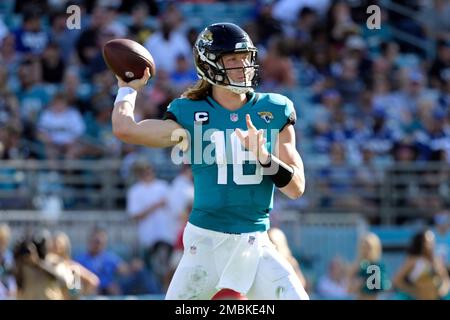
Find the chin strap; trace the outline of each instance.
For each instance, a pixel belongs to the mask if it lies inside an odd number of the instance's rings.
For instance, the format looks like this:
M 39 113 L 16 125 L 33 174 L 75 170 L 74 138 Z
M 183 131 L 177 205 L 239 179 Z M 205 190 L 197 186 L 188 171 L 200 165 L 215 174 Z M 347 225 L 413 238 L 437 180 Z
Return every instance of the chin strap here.
M 253 88 L 246 87 L 242 87 L 242 88 L 229 85 L 227 86 L 223 86 L 227 89 L 235 93 L 240 94 L 244 94 L 249 92 L 253 92 L 254 91 Z
M 202 79 L 208 82 L 212 85 L 221 87 L 231 91 L 237 94 L 244 94 L 249 92 L 253 92 L 255 90 L 251 87 L 235 87 L 237 86 L 219 84 L 215 83 L 205 76 L 203 76 Z

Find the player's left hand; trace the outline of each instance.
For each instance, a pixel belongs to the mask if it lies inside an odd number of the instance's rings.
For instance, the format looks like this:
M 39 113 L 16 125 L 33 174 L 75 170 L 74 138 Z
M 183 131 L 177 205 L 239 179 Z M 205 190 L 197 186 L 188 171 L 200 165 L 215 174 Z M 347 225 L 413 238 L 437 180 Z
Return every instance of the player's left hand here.
M 267 163 L 267 161 L 269 154 L 265 146 L 266 140 L 263 136 L 263 129 L 257 130 L 253 123 L 252 123 L 250 115 L 246 113 L 246 122 L 248 131 L 246 133 L 241 131 L 238 127 L 235 131 L 242 145 L 248 150 L 253 153 L 258 160 L 263 164 Z

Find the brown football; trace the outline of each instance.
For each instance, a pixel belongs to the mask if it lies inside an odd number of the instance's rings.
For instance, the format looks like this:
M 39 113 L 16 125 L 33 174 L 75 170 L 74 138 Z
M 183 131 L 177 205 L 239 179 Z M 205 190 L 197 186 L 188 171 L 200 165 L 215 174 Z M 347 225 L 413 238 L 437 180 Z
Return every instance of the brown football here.
M 149 67 L 151 77 L 155 76 L 156 67 L 152 56 L 147 49 L 140 44 L 130 39 L 113 39 L 106 43 L 103 48 L 103 57 L 108 67 L 118 76 L 126 82 L 141 78 L 143 75 L 146 67 Z

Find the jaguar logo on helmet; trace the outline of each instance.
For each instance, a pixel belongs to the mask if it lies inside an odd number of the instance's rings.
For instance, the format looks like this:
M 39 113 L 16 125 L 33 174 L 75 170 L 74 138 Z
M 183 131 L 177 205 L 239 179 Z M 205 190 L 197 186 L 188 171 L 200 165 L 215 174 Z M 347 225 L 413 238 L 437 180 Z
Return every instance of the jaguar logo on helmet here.
M 204 41 L 212 42 L 213 40 L 213 35 L 211 31 L 207 30 L 201 34 L 202 39 L 206 40 Z

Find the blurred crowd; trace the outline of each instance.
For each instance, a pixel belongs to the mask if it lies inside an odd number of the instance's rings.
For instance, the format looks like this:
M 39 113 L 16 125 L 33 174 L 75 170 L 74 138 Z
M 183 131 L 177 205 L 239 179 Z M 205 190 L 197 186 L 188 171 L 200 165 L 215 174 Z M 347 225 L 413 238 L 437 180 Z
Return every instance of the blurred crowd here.
M 126 249 L 121 256 L 108 246 L 108 226 L 103 226 L 101 221 L 92 226 L 88 239 L 76 239 L 76 250 L 72 251 L 71 240 L 66 233 L 58 231 L 51 233 L 48 229 L 31 226 L 25 229 L 25 235 L 12 234 L 11 229 L 7 224 L 0 224 L 0 298 L 35 299 L 77 299 L 88 296 L 105 295 L 109 296 L 130 295 L 161 295 L 165 292 L 183 251 L 182 238 L 183 230 L 192 207 L 193 197 L 193 185 L 190 167 L 184 165 L 179 175 L 170 184 L 156 177 L 152 167 L 145 161 L 139 159 L 132 167 L 132 174 L 137 178 L 128 190 L 126 207 L 128 216 L 122 223 L 131 228 L 132 237 L 125 245 Z M 58 224 L 50 224 L 51 229 L 58 229 Z M 81 243 L 86 243 L 86 248 L 81 248 Z M 10 241 L 14 235 L 14 244 Z
M 420 17 L 399 17 L 385 9 L 381 10 L 380 29 L 369 30 L 367 26 L 366 1 L 352 2 L 327 0 L 319 1 L 258 0 L 254 1 L 233 1 L 227 4 L 246 3 L 252 10 L 247 19 L 241 23 L 258 47 L 261 72 L 260 91 L 290 92 L 295 101 L 299 92 L 307 95 L 295 105 L 303 126 L 298 133 L 303 148 L 309 147 L 305 152 L 331 159 L 340 147 L 345 150 L 345 163 L 362 163 L 367 157 L 381 163 L 392 161 L 449 161 L 450 146 L 449 142 L 450 42 L 450 24 L 443 18 L 450 9 L 448 0 L 402 2 Z M 95 159 L 103 157 L 120 157 L 129 152 L 111 135 L 110 112 L 116 89 L 116 80 L 103 61 L 101 46 L 110 39 L 124 37 L 141 42 L 152 54 L 157 64 L 157 75 L 137 101 L 137 119 L 161 117 L 169 102 L 197 80 L 192 58 L 192 47 L 199 30 L 190 23 L 193 17 L 183 16 L 181 8 L 187 1 L 12 1 L 0 24 L 1 53 L 0 82 L 1 159 Z M 394 39 L 393 27 L 432 43 L 436 55 L 430 55 L 427 47 L 416 46 Z M 80 29 L 68 29 L 66 7 L 76 3 L 81 9 Z
M 238 6 L 244 16 L 235 21 L 223 11 L 222 17 L 213 10 L 220 1 L 102 1 L 32 1 L 2 1 L 0 25 L 0 159 L 44 159 L 51 165 L 56 159 L 124 159 L 120 173 L 125 179 L 135 158 L 143 156 L 148 158 L 158 172 L 169 172 L 168 177 L 174 177 L 178 169 L 170 160 L 170 150 L 151 149 L 123 144 L 112 134 L 110 117 L 116 90 L 116 79 L 103 62 L 102 47 L 108 40 L 125 37 L 138 41 L 152 53 L 157 65 L 157 75 L 138 97 L 136 105 L 136 120 L 162 117 L 169 102 L 197 80 L 192 58 L 192 46 L 199 31 L 205 26 L 198 23 L 218 14 L 218 19 L 238 22 L 249 34 L 257 46 L 261 77 L 258 90 L 285 94 L 294 101 L 299 120 L 296 129 L 298 147 L 309 169 L 307 173 L 317 184 L 313 192 L 317 197 L 307 195 L 297 205 L 301 207 L 363 209 L 376 214 L 381 206 L 382 184 L 386 181 L 399 184 L 391 186 L 399 195 L 390 205 L 427 210 L 430 201 L 440 209 L 448 204 L 448 171 L 443 167 L 425 169 L 417 165 L 424 162 L 448 164 L 450 160 L 449 98 L 450 88 L 450 27 L 446 14 L 450 9 L 448 0 L 419 1 L 394 1 L 410 11 L 408 17 L 381 7 L 379 29 L 368 29 L 366 8 L 377 1 L 277 0 L 226 1 L 226 7 Z M 80 29 L 68 29 L 66 8 L 73 4 L 80 6 Z M 413 170 L 388 169 L 394 163 L 403 165 L 416 164 Z M 394 36 L 399 30 L 415 39 L 411 42 Z M 0 184 L 1 189 L 13 188 L 12 184 Z M 16 174 L 9 169 L 1 174 L 10 176 Z M 196 10 L 203 5 L 211 9 Z M 403 184 L 402 176 L 410 181 Z
M 338 254 L 329 262 L 329 266 L 326 274 L 319 276 L 316 287 L 317 297 L 323 299 L 346 299 L 369 300 L 383 299 L 390 300 L 450 300 L 450 259 L 449 255 L 450 243 L 450 216 L 448 212 L 437 217 L 433 229 L 428 228 L 421 230 L 414 234 L 406 248 L 398 249 L 402 251 L 403 260 L 396 270 L 388 270 L 383 255 L 383 248 L 380 238 L 374 233 L 369 232 L 360 237 L 355 260 L 351 263 L 344 261 Z
M 305 286 L 312 299 L 339 300 L 450 300 L 450 212 L 444 211 L 434 216 L 433 224 L 428 227 L 420 227 L 415 230 L 406 241 L 400 245 L 395 245 L 387 243 L 383 244 L 381 237 L 369 230 L 361 233 L 355 246 L 356 250 L 351 256 L 353 260 L 348 260 L 343 257 L 345 253 L 339 249 L 332 255 L 323 274 L 312 270 L 308 270 L 306 260 L 299 259 Z M 389 261 L 395 256 L 398 262 Z
M 71 240 L 64 232 L 51 233 L 45 229 L 16 238 L 15 243 L 11 244 L 11 231 L 7 224 L 0 224 L 0 299 L 91 299 L 100 296 L 138 296 L 156 299 L 162 298 L 184 249 L 182 243 L 182 229 L 178 229 L 178 239 L 165 230 L 149 238 L 140 233 L 142 225 L 138 225 L 139 241 L 141 250 L 135 255 L 122 257 L 109 246 L 107 229 L 96 227 L 91 230 L 86 248 L 82 249 L 72 257 Z M 450 299 L 450 212 L 443 212 L 435 217 L 434 227 L 418 230 L 405 246 L 399 249 L 402 259 L 395 270 L 389 270 L 383 253 L 384 249 L 381 240 L 375 233 L 369 232 L 360 235 L 353 261 L 347 261 L 341 257 L 342 252 L 337 252 L 329 262 L 327 270 L 322 274 L 308 270 L 302 260 L 298 260 L 292 252 L 286 236 L 282 230 L 276 227 L 269 228 L 269 236 L 276 249 L 291 265 L 312 299 L 341 300 L 355 299 L 360 300 L 446 300 Z M 218 294 L 214 299 L 245 299 L 245 297 L 236 293 L 225 291 Z M 146 227 L 157 229 L 156 222 L 159 218 L 147 219 Z M 148 210 L 157 217 L 156 206 L 148 206 Z M 153 184 L 147 183 L 148 188 L 158 188 L 155 180 Z
M 403 18 L 398 20 L 387 10 L 381 10 L 380 29 L 367 29 L 366 2 L 360 1 L 356 7 L 345 1 L 244 1 L 254 8 L 243 24 L 258 47 L 261 70 L 260 91 L 305 91 L 310 94 L 304 103 L 315 106 L 310 109 L 302 105 L 297 106 L 305 131 L 298 134 L 310 141 L 313 154 L 328 156 L 341 145 L 346 150 L 346 162 L 361 163 L 366 152 L 371 153 L 376 161 L 440 160 L 447 161 L 449 152 L 448 111 L 450 83 L 450 26 L 443 17 L 450 10 L 449 1 L 403 2 L 423 19 Z M 1 23 L 1 82 L 2 158 L 74 159 L 122 156 L 125 150 L 111 134 L 109 116 L 116 88 L 115 79 L 103 61 L 102 47 L 109 39 L 125 37 L 141 42 L 154 56 L 158 71 L 157 76 L 143 93 L 137 104 L 138 118 L 161 117 L 168 103 L 197 79 L 192 60 L 192 45 L 199 30 L 189 25 L 191 17 L 182 15 L 180 8 L 185 1 L 11 1 L 15 20 L 4 18 Z M 430 55 L 426 49 L 393 39 L 392 27 L 400 28 L 421 40 L 431 41 L 435 48 L 435 55 Z M 66 7 L 74 3 L 81 7 L 80 29 L 68 29 Z
M 107 232 L 99 228 L 93 229 L 89 238 L 87 248 L 73 258 L 71 254 L 71 242 L 67 234 L 60 232 L 52 234 L 47 230 L 37 230 L 18 239 L 10 251 L 8 247 L 10 234 L 9 227 L 5 224 L 1 224 L 0 232 L 0 299 L 61 300 L 77 299 L 97 295 L 119 295 L 160 294 L 162 289 L 150 271 L 145 268 L 142 259 L 135 257 L 127 261 L 107 248 Z

